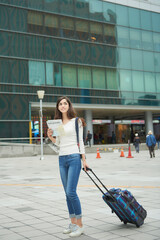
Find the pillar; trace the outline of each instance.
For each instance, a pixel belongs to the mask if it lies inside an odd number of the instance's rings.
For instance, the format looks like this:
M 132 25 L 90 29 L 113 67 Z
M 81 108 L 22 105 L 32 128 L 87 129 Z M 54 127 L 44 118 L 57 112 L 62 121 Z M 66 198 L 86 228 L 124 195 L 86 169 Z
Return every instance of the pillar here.
M 85 135 L 85 139 L 86 137 L 88 129 L 92 135 L 91 145 L 92 144 L 93 144 L 94 133 L 93 132 L 92 116 L 92 111 L 90 110 L 85 110 L 85 120 L 87 125 L 85 129 L 86 129 L 85 134 L 84 132 Z
M 152 112 L 151 111 L 147 111 L 146 113 L 145 111 L 145 131 L 147 136 L 149 130 L 151 130 L 154 135 L 153 129 L 153 125 Z

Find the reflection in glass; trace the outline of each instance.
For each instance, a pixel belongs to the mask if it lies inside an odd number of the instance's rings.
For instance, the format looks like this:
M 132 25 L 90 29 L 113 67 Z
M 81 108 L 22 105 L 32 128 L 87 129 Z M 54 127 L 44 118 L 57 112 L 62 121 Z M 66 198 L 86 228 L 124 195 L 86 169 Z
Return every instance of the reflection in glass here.
M 57 16 L 48 14 L 45 14 L 44 17 L 44 33 L 51 36 L 58 36 L 59 34 L 59 18 Z
M 89 22 L 84 20 L 79 20 L 77 19 L 75 23 L 76 29 L 76 35 L 77 39 L 84 40 L 89 40 Z
M 60 60 L 61 56 L 61 41 L 56 39 L 49 38 L 45 38 L 45 58 L 49 60 L 58 60 L 56 61 Z
M 36 85 L 44 85 L 45 83 L 45 69 L 44 62 L 29 61 L 29 84 Z
M 141 20 L 141 28 L 147 30 L 152 30 L 151 23 L 151 12 L 147 11 L 145 11 L 141 10 L 140 12 Z
M 160 73 L 157 73 L 156 76 L 156 85 L 157 93 L 160 93 Z
M 155 74 L 150 72 L 149 72 L 144 72 L 145 86 L 145 92 L 156 92 L 155 76 Z
M 90 0 L 89 3 L 89 9 L 90 19 L 97 20 L 103 21 L 101 20 L 103 20 L 103 16 L 102 12 L 103 14 L 102 5 L 102 1 L 98 0 Z
M 160 72 L 160 53 L 156 53 L 155 51 L 154 56 L 154 60 L 155 72 Z
M 132 91 L 132 82 L 131 71 L 125 70 L 121 70 L 119 71 L 120 83 L 120 89 L 123 91 Z
M 58 13 L 59 11 L 59 2 L 61 1 L 57 0 L 44 0 L 44 9 L 49 11 Z
M 73 0 L 58 0 L 60 5 L 60 12 L 68 15 L 72 15 L 73 16 L 74 5 Z
M 144 79 L 143 72 L 139 71 L 132 71 L 132 75 L 133 87 L 133 91 L 137 91 L 144 92 Z
M 83 67 L 79 66 L 78 69 L 78 87 L 83 88 L 91 88 L 91 68 L 89 67 Z
M 154 33 L 153 31 L 153 41 L 154 47 L 154 51 L 159 51 L 160 53 L 160 33 Z
M 92 64 L 99 65 L 103 65 L 104 67 L 105 63 L 105 46 L 101 45 L 100 45 L 95 44 L 91 45 L 91 56 Z
M 142 45 L 143 49 L 148 50 L 153 50 L 153 45 L 152 42 L 153 44 L 152 32 L 146 31 L 142 31 Z
M 141 37 L 141 30 L 135 29 L 130 29 L 130 46 L 131 48 L 135 48 L 139 49 L 142 48 Z
M 28 26 L 28 30 L 29 32 L 38 33 L 43 33 L 43 14 L 41 13 L 36 12 L 32 11 L 28 11 L 28 20 L 27 18 Z
M 76 62 L 79 63 L 91 63 L 91 51 L 90 44 L 83 43 L 79 42 L 77 42 L 76 45 Z
M 106 66 L 117 67 L 117 49 L 116 47 L 106 46 L 106 50 L 105 54 L 106 52 L 105 59 L 106 57 L 105 62 Z
M 127 7 L 120 5 L 116 4 L 116 9 L 117 23 L 119 25 L 125 26 L 129 26 L 128 13 L 128 7 Z
M 61 59 L 66 62 L 75 62 L 75 42 L 71 41 L 70 41 L 65 40 L 61 42 Z
M 106 71 L 107 85 L 107 89 L 114 90 L 119 90 L 119 83 L 116 69 L 107 69 Z
M 106 22 L 115 23 L 116 23 L 117 20 L 116 19 L 115 6 L 116 5 L 111 3 L 105 2 L 103 0 L 103 17 Z
M 143 70 L 143 60 L 142 51 L 138 50 L 131 49 L 131 57 L 132 69 L 137 70 Z
M 64 65 L 63 63 L 62 68 L 62 76 L 63 86 L 68 87 L 77 87 L 77 80 L 76 67 L 74 66 L 68 65 Z
M 118 46 L 130 47 L 129 46 L 129 29 L 124 27 L 117 27 L 117 40 Z
M 89 15 L 89 0 L 75 0 L 75 15 L 79 17 L 90 18 L 88 17 Z
M 54 72 L 54 68 L 53 63 L 46 62 L 46 84 L 49 85 L 53 85 L 53 80 Z
M 61 17 L 60 20 L 60 36 L 62 37 L 73 38 L 74 36 L 74 20 L 71 18 L 65 17 Z
M 115 25 L 108 24 L 104 24 L 104 40 L 107 44 L 111 44 L 115 45 L 116 43 L 116 29 Z
M 144 71 L 153 71 L 154 73 L 154 56 L 153 52 L 151 52 L 143 51 L 143 59 L 144 67 Z
M 62 86 L 61 79 L 61 64 L 54 63 L 54 85 L 57 86 Z
M 153 12 L 151 13 L 152 17 L 152 30 L 156 32 L 160 32 L 160 14 L 158 13 Z
M 92 22 L 90 22 L 90 27 L 91 37 L 91 41 L 94 42 L 103 42 L 103 31 L 102 26 L 104 26 L 100 23 Z
M 117 53 L 118 57 L 117 62 L 119 64 L 117 64 L 119 68 L 123 68 L 126 69 L 124 68 L 129 69 L 131 69 L 131 62 L 130 49 L 122 48 L 118 48 L 118 55 Z
M 94 68 L 92 69 L 93 83 L 93 88 L 98 89 L 104 89 L 106 88 L 105 73 L 105 69 L 101 68 Z
M 135 28 L 140 28 L 141 27 L 140 20 L 140 10 L 138 9 L 129 7 L 128 9 L 129 11 L 129 26 Z

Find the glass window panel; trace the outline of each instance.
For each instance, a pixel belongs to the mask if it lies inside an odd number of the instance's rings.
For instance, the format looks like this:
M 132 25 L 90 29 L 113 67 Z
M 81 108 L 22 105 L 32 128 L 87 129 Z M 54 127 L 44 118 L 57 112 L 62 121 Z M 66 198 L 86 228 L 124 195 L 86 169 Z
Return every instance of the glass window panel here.
M 52 63 L 46 62 L 46 84 L 49 85 L 53 85 L 53 81 L 54 71 L 54 64 Z
M 104 89 L 106 88 L 105 79 L 105 69 L 98 68 L 94 68 L 92 69 L 93 81 L 93 88 L 98 89 Z
M 155 70 L 156 72 L 160 72 L 160 53 L 154 53 L 154 62 Z
M 97 20 L 98 20 L 102 21 L 103 19 L 103 12 L 102 5 L 102 1 L 98 0 L 90 0 L 89 3 L 89 7 L 90 19 Z
M 118 67 L 121 68 L 131 69 L 131 62 L 130 49 L 123 48 L 119 48 L 118 50 L 118 54 L 116 55 L 118 55 L 117 59 Z
M 137 70 L 143 70 L 143 62 L 142 51 L 138 50 L 135 50 L 131 49 L 131 57 L 132 69 Z
M 89 18 L 89 0 L 75 0 L 75 15 L 82 18 L 82 17 L 87 18 Z
M 125 92 L 121 91 L 121 99 L 122 97 L 121 101 L 122 105 L 132 105 L 134 101 L 133 98 L 133 92 Z
M 61 64 L 54 63 L 54 80 L 55 86 L 62 86 L 62 84 L 61 79 L 62 81 L 61 72 Z
M 60 20 L 60 36 L 63 37 L 73 38 L 74 36 L 74 20 L 71 18 L 65 17 L 61 17 Z
M 155 51 L 159 51 L 160 53 L 160 33 L 154 33 L 153 31 L 153 39 L 154 49 Z
M 132 91 L 132 82 L 131 71 L 124 70 L 120 70 L 119 72 L 120 84 L 120 89 L 123 91 Z
M 79 65 L 78 70 L 78 87 L 83 88 L 91 88 L 91 68 L 89 67 L 80 67 Z
M 155 74 L 150 72 L 149 72 L 144 72 L 145 86 L 145 92 L 156 92 L 155 76 Z
M 27 45 L 28 37 L 27 35 L 17 34 L 11 34 L 10 41 L 10 55 L 15 57 L 16 56 L 22 57 L 26 57 L 28 56 Z
M 151 52 L 143 51 L 143 57 L 144 67 L 144 71 L 154 71 L 154 56 L 153 52 Z
M 59 2 L 61 1 L 57 0 L 44 0 L 44 8 L 45 10 L 58 13 L 59 11 Z
M 116 23 L 116 17 L 115 8 L 115 4 L 109 3 L 107 2 L 103 2 L 103 16 L 105 21 L 108 22 L 112 23 Z
M 141 23 L 140 18 L 140 10 L 135 8 L 129 8 L 131 7 L 128 8 L 129 12 L 129 23 L 130 27 L 136 28 L 140 28 L 141 26 L 141 25 L 140 21 Z
M 28 7 L 35 9 L 42 9 L 43 11 L 43 0 L 33 0 L 35 1 L 31 0 L 28 0 Z
M 160 13 L 157 13 L 153 12 L 151 13 L 152 15 L 152 27 L 153 31 L 160 32 Z
M 62 53 L 61 59 L 66 62 L 75 62 L 75 42 L 69 41 L 62 41 L 61 45 L 61 49 Z
M 132 71 L 133 88 L 133 91 L 139 91 L 144 92 L 144 79 L 143 72 L 139 71 Z
M 13 83 L 28 84 L 28 61 L 17 60 L 13 59 L 15 60 L 10 60 L 10 74 L 11 82 Z
M 29 32 L 38 33 L 43 33 L 43 14 L 41 13 L 28 11 L 28 30 Z
M 51 60 L 58 60 L 56 61 L 60 60 L 61 56 L 61 41 L 59 40 L 54 39 L 50 38 L 45 38 L 45 49 L 46 59 Z
M 27 0 L 23 0 L 19 1 L 15 0 L 10 0 L 10 4 L 19 6 L 23 6 L 26 7 L 27 5 Z
M 29 61 L 29 84 L 36 85 L 45 85 L 45 69 L 44 62 Z
M 120 5 L 116 4 L 116 9 L 117 23 L 118 25 L 129 26 L 128 13 L 128 7 L 127 7 Z
M 9 0 L 0 0 L 0 3 L 9 3 L 11 1 Z
M 41 37 L 36 37 L 38 36 L 30 37 L 29 35 L 28 39 L 29 37 L 29 54 L 30 58 L 44 59 L 44 39 Z
M 9 73 L 9 63 L 8 59 L 6 59 L 0 58 L 0 82 L 9 83 L 10 81 L 9 76 L 10 78 Z M 4 71 L 1 70 L 2 68 L 3 70 Z
M 68 87 L 77 87 L 77 79 L 76 68 L 75 66 L 67 65 L 62 65 L 62 72 L 63 86 Z
M 117 42 L 119 46 L 122 46 L 129 47 L 129 29 L 124 27 L 117 27 Z
M 104 41 L 109 44 L 117 44 L 116 41 L 116 27 L 114 25 L 104 24 Z
M 107 69 L 106 71 L 107 85 L 107 89 L 114 90 L 119 90 L 119 83 L 117 75 L 117 71 L 114 69 Z
M 103 25 L 100 23 L 96 23 L 90 22 L 90 27 L 91 37 L 91 41 L 95 42 L 95 41 L 99 42 L 103 42 L 103 27 L 102 29 Z
M 0 7 L 0 28 L 3 29 L 9 29 L 9 18 L 11 9 L 7 7 L 1 6 Z
M 97 45 L 92 45 L 91 47 L 92 51 L 92 55 L 91 60 L 92 58 L 92 64 L 99 65 L 103 65 L 104 67 L 105 63 L 105 46 Z
M 0 37 L 0 55 L 9 55 L 9 48 L 10 44 L 9 37 L 9 33 L 5 32 L 1 32 Z
M 153 45 L 152 32 L 146 31 L 142 31 L 142 45 L 143 49 L 148 50 L 152 50 L 153 49 Z
M 11 30 L 22 31 L 26 32 L 27 30 L 27 11 L 16 8 L 12 8 L 10 18 L 10 26 Z
M 81 40 L 89 40 L 89 22 L 84 20 L 79 20 L 77 19 L 75 23 L 76 29 L 76 37 Z
M 59 0 L 60 4 L 60 12 L 68 15 L 73 15 L 74 7 L 74 5 L 73 0 Z
M 157 73 L 156 76 L 156 84 L 157 92 L 160 93 L 160 73 Z
M 145 11 L 141 10 L 140 12 L 141 20 L 141 28 L 147 30 L 152 30 L 151 23 L 151 12 L 147 11 Z
M 79 63 L 87 64 L 88 62 L 88 64 L 91 63 L 92 59 L 91 58 L 91 44 L 89 44 L 77 42 L 76 45 L 76 62 Z
M 45 34 L 53 36 L 58 36 L 59 34 L 59 18 L 57 16 L 48 14 L 45 14 L 44 19 L 44 24 L 45 28 L 44 30 Z
M 117 49 L 116 47 L 106 46 L 105 57 L 106 58 L 105 61 L 106 66 L 117 67 Z
M 142 48 L 141 35 L 141 30 L 135 29 L 130 29 L 130 47 L 133 48 L 138 48 L 138 49 Z

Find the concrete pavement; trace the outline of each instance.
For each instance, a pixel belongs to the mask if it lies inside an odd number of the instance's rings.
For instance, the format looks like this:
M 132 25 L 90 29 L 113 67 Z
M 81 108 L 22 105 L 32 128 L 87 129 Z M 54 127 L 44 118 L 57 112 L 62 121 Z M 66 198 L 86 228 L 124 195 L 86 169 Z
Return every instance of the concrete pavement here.
M 59 175 L 58 164 L 58 157 L 55 155 L 46 155 L 42 162 L 39 156 L 10 158 L 0 158 L 0 240 L 47 240 L 72 239 L 62 233 L 63 229 L 69 224 L 68 215 L 64 193 Z M 148 151 L 142 151 L 138 154 L 132 152 L 133 158 L 126 158 L 128 152 L 125 152 L 125 157 L 121 158 L 119 152 L 103 152 L 100 159 L 96 159 L 96 153 L 87 153 L 87 160 L 89 165 L 96 173 L 108 188 L 114 187 L 127 188 L 143 206 L 147 211 L 148 215 L 143 226 L 138 228 L 131 224 L 124 225 L 111 211 L 109 207 L 103 202 L 101 192 L 96 188 L 86 174 L 82 172 L 80 178 L 78 191 L 82 206 L 83 214 L 83 221 L 85 229 L 85 234 L 75 239 L 86 240 L 92 240 L 96 239 L 107 240 L 111 239 L 126 240 L 156 240 L 160 239 L 160 150 L 156 150 L 156 157 L 150 159 Z

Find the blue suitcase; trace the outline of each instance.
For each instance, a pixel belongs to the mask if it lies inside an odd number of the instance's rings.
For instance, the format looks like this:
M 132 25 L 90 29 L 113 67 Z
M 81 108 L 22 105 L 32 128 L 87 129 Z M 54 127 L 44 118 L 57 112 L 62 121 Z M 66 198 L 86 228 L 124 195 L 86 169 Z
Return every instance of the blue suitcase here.
M 92 169 L 88 168 L 86 172 L 86 173 L 98 188 L 102 193 L 103 195 L 102 197 L 103 199 L 111 209 L 113 214 L 114 212 L 124 224 L 130 223 L 134 224 L 138 227 L 139 227 L 144 224 L 144 219 L 145 219 L 147 215 L 147 211 L 139 204 L 131 193 L 127 190 L 122 190 L 119 188 L 113 188 L 109 190 L 106 187 L 100 180 L 93 171 Z M 107 192 L 105 194 L 104 192 L 98 185 L 88 172 L 89 170 L 96 178 L 101 184 Z

